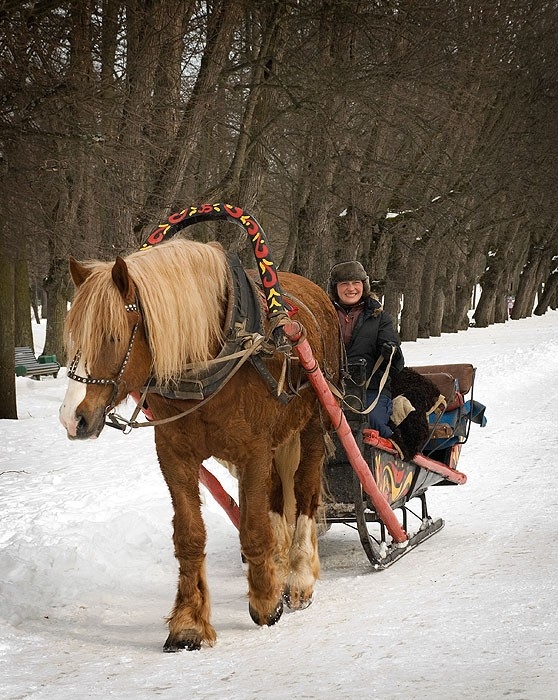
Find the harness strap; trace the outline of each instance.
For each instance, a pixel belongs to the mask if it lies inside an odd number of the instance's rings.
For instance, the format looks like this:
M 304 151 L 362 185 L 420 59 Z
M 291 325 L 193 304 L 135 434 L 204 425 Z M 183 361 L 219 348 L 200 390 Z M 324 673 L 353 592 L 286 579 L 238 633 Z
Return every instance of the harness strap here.
M 236 365 L 219 386 L 215 392 L 199 401 L 193 406 L 179 414 L 163 419 L 146 421 L 141 423 L 137 422 L 136 419 L 144 404 L 149 388 L 145 387 L 134 411 L 132 417 L 128 420 L 113 411 L 106 416 L 111 421 L 106 424 L 126 432 L 128 428 L 151 427 L 168 423 L 175 421 L 193 412 L 209 401 L 216 393 L 222 389 L 248 359 L 255 350 L 253 347 L 247 347 Z M 259 336 L 259 345 L 263 340 L 263 336 Z
M 267 367 L 265 362 L 259 354 L 255 354 L 250 359 L 251 363 L 271 390 L 273 394 L 281 403 L 286 404 L 290 402 L 298 392 L 298 390 L 293 389 L 289 382 L 290 393 L 284 390 L 285 382 L 287 371 L 287 365 L 290 364 L 291 358 L 285 354 L 283 360 L 280 377 L 276 380 Z
M 219 356 L 206 364 L 214 366 L 201 368 L 200 365 L 191 365 L 190 376 L 177 380 L 176 388 L 158 386 L 152 381 L 148 386 L 149 392 L 159 394 L 171 399 L 193 400 L 202 400 L 216 394 L 227 381 L 250 356 L 258 352 L 266 339 L 258 333 L 249 334 L 239 331 L 235 341 L 228 341 L 223 347 Z M 217 369 L 213 368 L 219 364 L 223 365 Z M 242 347 L 241 351 L 236 349 Z

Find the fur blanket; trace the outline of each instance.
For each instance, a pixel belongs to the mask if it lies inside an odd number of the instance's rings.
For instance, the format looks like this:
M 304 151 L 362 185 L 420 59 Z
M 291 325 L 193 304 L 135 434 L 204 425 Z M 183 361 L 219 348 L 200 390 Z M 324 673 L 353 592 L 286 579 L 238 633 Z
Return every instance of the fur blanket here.
M 405 367 L 402 371 L 393 376 L 391 382 L 392 395 L 394 399 L 394 412 L 390 421 L 390 426 L 394 433 L 391 439 L 400 449 L 404 460 L 409 460 L 422 450 L 430 435 L 430 431 L 427 414 L 437 402 L 440 396 L 440 392 L 434 383 L 410 368 Z M 406 397 L 402 400 L 395 397 Z

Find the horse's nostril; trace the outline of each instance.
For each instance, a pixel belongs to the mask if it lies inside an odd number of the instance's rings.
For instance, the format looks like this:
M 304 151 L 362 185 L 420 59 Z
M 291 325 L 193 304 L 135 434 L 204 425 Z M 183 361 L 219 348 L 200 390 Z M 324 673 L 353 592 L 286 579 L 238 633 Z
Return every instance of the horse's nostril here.
M 87 422 L 83 416 L 78 416 L 78 419 L 76 427 L 76 437 L 87 437 Z

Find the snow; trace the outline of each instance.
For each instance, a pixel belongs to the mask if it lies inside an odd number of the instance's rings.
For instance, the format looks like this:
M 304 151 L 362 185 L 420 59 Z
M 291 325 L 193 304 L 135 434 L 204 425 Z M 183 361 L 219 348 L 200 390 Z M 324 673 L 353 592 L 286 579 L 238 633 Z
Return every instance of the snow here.
M 150 428 L 124 435 L 107 427 L 96 442 L 70 442 L 57 419 L 66 384 L 65 371 L 55 380 L 17 378 L 18 421 L 1 420 L 0 483 L 0 697 L 4 700 L 74 700 L 78 698 L 193 698 L 233 700 L 375 698 L 386 700 L 454 700 L 458 698 L 545 700 L 558 697 L 556 674 L 558 623 L 556 612 L 558 561 L 556 538 L 558 440 L 553 406 L 558 390 L 558 313 L 403 344 L 408 365 L 468 361 L 478 367 L 474 398 L 487 405 L 487 427 L 473 426 L 458 467 L 468 475 L 467 485 L 429 489 L 430 513 L 445 518 L 446 527 L 384 572 L 373 572 L 353 530 L 337 525 L 320 541 L 322 575 L 309 609 L 284 615 L 275 627 L 259 628 L 251 622 L 247 608 L 245 576 L 235 529 L 205 491 L 204 514 L 208 531 L 208 573 L 217 646 L 194 652 L 162 654 L 166 632 L 164 618 L 172 608 L 177 574 L 172 548 L 170 499 L 158 469 Z M 221 477 L 226 488 L 235 495 L 235 482 L 212 462 L 207 465 Z M 36 328 L 40 350 L 43 326 Z

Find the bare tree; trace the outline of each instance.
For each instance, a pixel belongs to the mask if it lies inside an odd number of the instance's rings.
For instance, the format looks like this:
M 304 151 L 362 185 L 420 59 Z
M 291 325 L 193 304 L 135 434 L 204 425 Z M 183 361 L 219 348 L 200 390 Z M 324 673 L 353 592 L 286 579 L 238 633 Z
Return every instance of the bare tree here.
M 146 3 L 139 0 L 65 0 L 61 2 L 4 3 L 0 10 L 0 90 L 0 207 L 5 221 L 17 221 L 17 236 L 26 238 L 29 271 L 35 285 L 45 277 L 49 297 L 46 352 L 63 358 L 62 325 L 70 292 L 67 275 L 67 256 L 110 258 L 131 250 L 170 211 L 204 199 L 228 199 L 257 213 L 269 234 L 282 268 L 298 271 L 325 285 L 329 268 L 336 261 L 358 256 L 383 289 L 385 307 L 401 320 L 403 337 L 410 339 L 467 328 L 472 297 L 480 281 L 482 290 L 475 319 L 479 325 L 506 320 L 505 296 L 516 296 L 515 315 L 530 315 L 536 301 L 555 306 L 556 223 L 552 205 L 557 193 L 555 96 L 557 8 L 555 2 L 487 0 L 467 3 L 351 0 L 214 0 L 171 0 Z M 229 226 L 200 226 L 190 235 L 240 249 L 242 241 Z M 21 286 L 19 307 L 29 303 Z
M 15 309 L 14 298 L 15 286 L 14 282 L 15 276 L 15 261 L 13 255 L 3 238 L 0 242 L 0 419 L 17 419 L 14 364 L 15 328 Z

